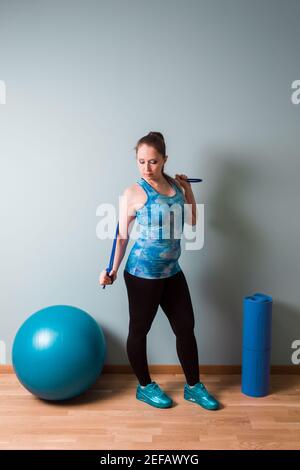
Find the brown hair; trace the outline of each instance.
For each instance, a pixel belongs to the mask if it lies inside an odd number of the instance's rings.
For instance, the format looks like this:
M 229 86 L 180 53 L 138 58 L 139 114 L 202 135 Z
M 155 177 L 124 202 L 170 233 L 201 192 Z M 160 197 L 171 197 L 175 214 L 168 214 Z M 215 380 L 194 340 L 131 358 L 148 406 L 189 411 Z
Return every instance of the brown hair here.
M 148 134 L 139 139 L 135 147 L 134 148 L 136 152 L 137 153 L 139 146 L 143 144 L 146 144 L 155 148 L 157 152 L 163 156 L 164 158 L 166 155 L 166 146 L 164 138 L 162 133 L 150 131 Z M 164 172 L 164 167 L 163 165 L 162 172 L 163 175 L 167 180 L 169 183 L 170 181 L 174 183 L 181 189 L 179 185 L 177 183 L 174 178 Z

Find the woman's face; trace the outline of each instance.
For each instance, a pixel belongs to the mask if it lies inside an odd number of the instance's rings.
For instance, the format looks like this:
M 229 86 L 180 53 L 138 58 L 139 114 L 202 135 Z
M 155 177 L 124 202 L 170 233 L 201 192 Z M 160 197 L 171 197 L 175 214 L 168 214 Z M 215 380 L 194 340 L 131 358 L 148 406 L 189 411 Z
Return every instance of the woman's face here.
M 143 144 L 139 146 L 137 154 L 137 163 L 141 176 L 147 179 L 156 179 L 161 176 L 163 166 L 167 159 L 167 156 L 165 157 L 158 153 L 155 148 L 147 144 Z

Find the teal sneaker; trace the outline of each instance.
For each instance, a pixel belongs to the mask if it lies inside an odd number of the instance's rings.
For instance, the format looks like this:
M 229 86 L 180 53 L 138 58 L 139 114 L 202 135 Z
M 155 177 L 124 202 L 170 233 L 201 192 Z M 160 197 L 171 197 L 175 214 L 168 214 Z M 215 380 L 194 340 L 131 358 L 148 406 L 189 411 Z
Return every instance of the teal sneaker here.
M 211 395 L 209 393 L 202 382 L 198 382 L 195 386 L 191 387 L 186 383 L 184 387 L 184 398 L 189 401 L 196 403 L 208 410 L 217 410 L 219 407 L 219 402 Z
M 152 382 L 143 388 L 139 385 L 137 386 L 136 395 L 137 399 L 157 408 L 168 408 L 172 406 L 172 399 L 167 395 L 161 389 L 156 382 Z

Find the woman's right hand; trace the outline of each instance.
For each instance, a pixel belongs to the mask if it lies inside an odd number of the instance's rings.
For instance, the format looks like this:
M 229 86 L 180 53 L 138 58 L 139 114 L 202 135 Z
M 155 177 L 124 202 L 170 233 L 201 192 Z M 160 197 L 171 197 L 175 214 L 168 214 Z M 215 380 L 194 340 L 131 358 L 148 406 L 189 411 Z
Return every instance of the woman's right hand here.
M 109 275 L 108 275 L 106 270 L 104 270 L 100 273 L 99 280 L 99 284 L 103 286 L 104 285 L 108 285 L 113 283 L 117 278 L 117 272 L 113 270 L 110 271 Z

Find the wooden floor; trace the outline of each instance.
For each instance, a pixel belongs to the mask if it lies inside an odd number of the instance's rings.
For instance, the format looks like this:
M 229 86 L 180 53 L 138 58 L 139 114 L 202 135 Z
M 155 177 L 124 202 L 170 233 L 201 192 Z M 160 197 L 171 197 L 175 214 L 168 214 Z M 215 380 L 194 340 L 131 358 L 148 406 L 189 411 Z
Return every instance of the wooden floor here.
M 272 375 L 272 393 L 266 398 L 250 398 L 240 393 L 240 375 L 202 375 L 202 379 L 206 386 L 222 403 L 222 408 L 214 412 L 204 410 L 198 405 L 183 400 L 184 377 L 180 374 L 153 374 L 151 379 L 158 382 L 172 397 L 175 403 L 172 409 L 158 410 L 135 399 L 136 378 L 129 374 L 103 374 L 95 386 L 85 394 L 68 402 L 52 404 L 35 398 L 20 385 L 14 374 L 0 374 L 0 449 L 146 449 L 284 449 L 300 449 L 300 377 L 296 375 Z

